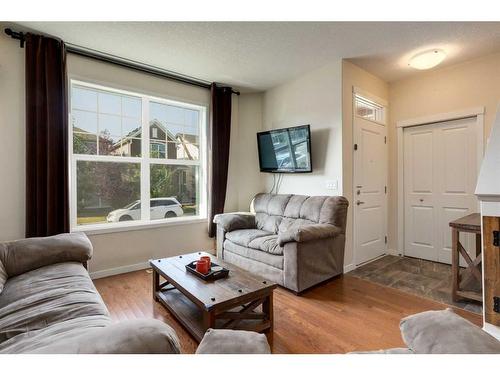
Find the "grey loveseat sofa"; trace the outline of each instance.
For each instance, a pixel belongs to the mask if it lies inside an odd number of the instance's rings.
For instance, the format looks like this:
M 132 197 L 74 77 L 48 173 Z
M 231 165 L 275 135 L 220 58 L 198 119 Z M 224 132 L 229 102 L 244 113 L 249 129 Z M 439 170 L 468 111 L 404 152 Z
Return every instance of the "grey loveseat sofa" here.
M 141 353 L 180 353 L 180 345 L 176 334 L 172 328 L 163 322 L 153 319 L 139 319 L 113 323 L 106 307 L 94 286 L 85 267 L 92 254 L 92 245 L 84 233 L 72 233 L 43 238 L 33 238 L 10 242 L 0 243 L 0 284 L 6 283 L 0 286 L 0 354 L 9 353 L 87 353 L 91 354 L 118 353 L 128 354 Z M 226 330 L 211 330 L 205 336 L 196 353 L 271 353 L 265 336 L 257 333 Z
M 228 262 L 273 281 L 297 293 L 333 277 L 343 273 L 345 234 L 348 203 L 346 198 L 339 196 L 314 196 L 263 194 L 256 195 L 253 201 L 253 211 L 248 213 L 231 213 L 216 215 L 214 221 L 217 225 L 217 256 Z

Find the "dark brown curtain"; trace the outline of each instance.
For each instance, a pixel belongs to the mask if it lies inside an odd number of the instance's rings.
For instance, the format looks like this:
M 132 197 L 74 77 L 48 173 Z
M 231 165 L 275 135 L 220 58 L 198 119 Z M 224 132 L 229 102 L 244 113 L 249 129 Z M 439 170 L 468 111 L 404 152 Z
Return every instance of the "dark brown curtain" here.
M 216 214 L 223 213 L 226 194 L 228 170 L 231 122 L 231 113 L 232 89 L 229 87 L 219 87 L 215 84 L 212 84 L 211 91 L 211 116 L 210 127 L 208 136 L 209 162 L 208 182 L 209 186 L 208 197 L 208 231 L 209 237 L 214 237 L 216 232 L 216 227 L 212 220 Z
M 26 92 L 26 237 L 47 236 L 69 231 L 68 165 L 68 120 L 67 97 L 66 53 L 64 43 L 59 40 L 39 35 L 26 34 L 26 62 L 25 66 Z

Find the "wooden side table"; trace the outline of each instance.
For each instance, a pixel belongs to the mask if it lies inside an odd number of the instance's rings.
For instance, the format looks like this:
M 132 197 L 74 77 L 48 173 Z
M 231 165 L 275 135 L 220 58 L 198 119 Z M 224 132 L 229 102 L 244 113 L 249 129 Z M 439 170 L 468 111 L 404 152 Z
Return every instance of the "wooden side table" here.
M 453 221 L 449 223 L 452 231 L 452 300 L 457 301 L 461 299 L 467 299 L 482 302 L 482 294 L 477 292 L 461 290 L 460 287 L 461 282 L 466 283 L 473 277 L 482 284 L 481 263 L 482 258 L 481 251 L 481 218 L 479 213 L 474 213 Z M 476 258 L 472 260 L 460 241 L 460 232 L 473 233 L 476 235 Z M 465 259 L 467 266 L 461 274 L 459 265 L 460 259 L 460 254 Z

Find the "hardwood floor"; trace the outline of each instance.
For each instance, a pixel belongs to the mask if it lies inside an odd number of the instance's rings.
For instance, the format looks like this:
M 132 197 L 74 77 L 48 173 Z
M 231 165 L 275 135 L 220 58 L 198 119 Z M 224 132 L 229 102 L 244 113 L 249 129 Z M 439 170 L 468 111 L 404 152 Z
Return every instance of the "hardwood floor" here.
M 275 289 L 274 306 L 275 329 L 272 349 L 274 353 L 345 353 L 350 351 L 369 350 L 404 346 L 399 329 L 399 320 L 408 315 L 432 309 L 445 309 L 446 305 L 351 276 L 345 275 L 298 296 L 282 288 Z M 153 301 L 151 295 L 151 273 L 145 270 L 94 280 L 96 286 L 108 308 L 113 319 L 120 320 L 149 317 L 161 320 L 172 326 L 179 336 L 183 353 L 194 353 L 197 344 L 192 338 L 160 304 Z M 480 327 L 482 321 L 482 316 L 460 309 L 453 309 L 459 314 Z

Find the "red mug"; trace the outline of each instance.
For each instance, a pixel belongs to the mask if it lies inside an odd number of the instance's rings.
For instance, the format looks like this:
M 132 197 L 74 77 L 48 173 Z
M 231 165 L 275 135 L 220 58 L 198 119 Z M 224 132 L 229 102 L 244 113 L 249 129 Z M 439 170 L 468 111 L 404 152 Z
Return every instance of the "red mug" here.
M 200 260 L 206 260 L 208 263 L 208 267 L 210 271 L 211 265 L 211 260 L 210 256 L 202 256 L 201 255 Z
M 207 274 L 209 271 L 209 265 L 207 261 L 203 259 L 204 260 L 200 260 L 196 261 L 196 271 L 201 273 L 203 274 Z

